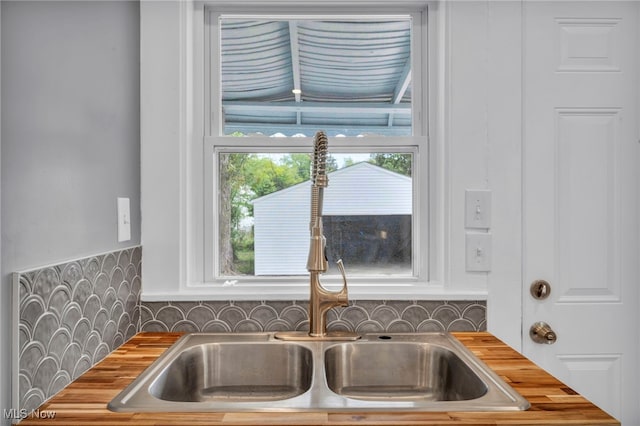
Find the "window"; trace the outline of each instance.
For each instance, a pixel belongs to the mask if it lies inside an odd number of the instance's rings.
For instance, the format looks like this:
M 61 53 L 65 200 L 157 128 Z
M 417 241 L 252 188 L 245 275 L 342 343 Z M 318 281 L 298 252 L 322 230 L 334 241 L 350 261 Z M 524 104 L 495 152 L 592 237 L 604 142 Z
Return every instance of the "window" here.
M 220 274 L 224 276 L 286 276 L 306 274 L 307 249 L 309 244 L 310 185 L 309 176 L 311 157 L 306 153 L 271 154 L 265 153 L 235 153 L 219 153 L 219 256 Z M 323 217 L 324 233 L 327 239 L 327 255 L 331 266 L 340 258 L 348 265 L 351 276 L 374 276 L 383 275 L 412 276 L 412 217 L 413 183 L 411 178 L 412 154 L 402 153 L 333 154 L 328 159 L 329 173 L 329 186 L 324 190 Z M 338 273 L 332 266 L 329 273 Z
M 427 49 L 427 29 L 431 41 L 439 40 L 436 14 L 427 14 L 428 0 L 413 0 L 384 4 L 362 0 L 344 0 L 339 3 L 280 1 L 253 2 L 220 0 L 211 3 L 187 0 L 182 2 L 141 2 L 141 176 L 142 230 L 144 250 L 144 300 L 300 300 L 308 297 L 307 271 L 292 257 L 265 258 L 264 243 L 271 244 L 272 235 L 262 239 L 255 223 L 269 217 L 268 201 L 304 185 L 304 171 L 317 129 L 328 132 L 332 171 L 325 197 L 348 197 L 347 209 L 332 209 L 328 200 L 324 210 L 324 223 L 332 265 L 338 256 L 344 258 L 351 298 L 386 299 L 441 295 L 443 230 L 442 191 L 442 137 L 427 145 L 427 121 L 440 125 L 442 117 L 434 113 L 439 97 L 427 97 L 427 54 L 432 64 L 440 49 Z M 228 186 L 222 185 L 238 162 L 280 168 L 286 165 L 285 180 L 260 186 L 245 177 Z M 394 192 L 387 202 L 380 186 L 376 197 L 365 196 L 363 184 L 342 184 L 360 173 L 384 177 Z M 385 49 L 370 55 L 345 51 L 351 44 L 363 47 L 379 26 L 394 40 L 377 40 Z M 307 256 L 309 231 L 294 230 L 290 223 L 279 223 L 278 228 L 289 245 L 296 237 L 302 239 L 297 251 Z M 223 26 L 238 31 L 245 27 L 261 34 L 258 40 L 233 36 L 230 50 L 221 38 Z M 332 53 L 354 67 L 317 72 L 331 62 Z M 335 45 L 345 36 L 337 30 L 348 25 L 362 40 Z M 363 199 L 393 206 L 391 211 L 354 201 L 360 188 Z M 220 257 L 225 243 L 234 244 L 230 266 Z M 323 285 L 341 284 L 332 268 L 323 277 Z M 222 46 L 238 60 L 223 61 Z M 396 193 L 401 186 L 407 195 L 400 204 Z M 234 215 L 229 225 L 221 224 L 223 214 Z M 309 211 L 295 216 L 308 224 Z M 393 58 L 391 72 L 381 60 Z M 284 266 L 289 261 L 288 269 L 268 270 L 273 265 Z M 393 91 L 384 80 L 394 75 Z M 239 54 L 244 48 L 267 50 Z M 430 73 L 429 81 L 435 85 L 438 73 Z M 282 49 L 285 56 L 272 54 L 272 49 Z M 320 50 L 323 41 L 334 43 Z M 302 167 L 290 177 L 294 165 Z M 234 188 L 233 197 L 222 193 Z M 267 27 L 270 39 L 261 35 Z M 223 234 L 235 232 L 234 240 Z M 271 61 L 266 69 L 264 54 Z M 385 85 L 384 97 L 377 92 Z M 253 234 L 242 233 L 253 226 Z M 243 84 L 257 84 L 247 90 Z M 436 230 L 429 239 L 428 229 Z
M 423 80 L 422 13 L 410 12 L 400 15 L 343 13 L 338 14 L 249 14 L 221 11 L 213 7 L 205 9 L 205 134 L 205 258 L 205 281 L 215 283 L 303 282 L 309 241 L 309 171 L 314 132 L 324 130 L 329 137 L 329 186 L 325 190 L 323 221 L 330 264 L 342 257 L 351 283 L 385 282 L 391 278 L 408 282 L 426 280 L 428 218 L 426 208 L 427 168 L 426 123 Z M 324 277 L 338 279 L 335 266 Z

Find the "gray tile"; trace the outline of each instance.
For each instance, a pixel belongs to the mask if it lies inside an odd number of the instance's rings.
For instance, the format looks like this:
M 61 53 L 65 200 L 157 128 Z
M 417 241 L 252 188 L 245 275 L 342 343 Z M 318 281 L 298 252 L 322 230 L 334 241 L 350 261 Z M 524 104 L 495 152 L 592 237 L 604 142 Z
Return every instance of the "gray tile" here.
M 137 323 L 131 323 L 139 318 L 140 270 L 141 248 L 137 247 L 99 256 L 90 257 L 24 273 L 18 277 L 20 300 L 18 327 L 20 339 L 19 368 L 19 383 L 20 407 L 29 410 L 36 408 L 120 345 L 137 331 Z
M 53 335 L 49 341 L 47 347 L 47 353 L 52 356 L 60 363 L 63 355 L 67 347 L 71 344 L 72 340 L 71 334 L 69 332 L 66 328 L 60 328 L 55 331 Z
M 400 317 L 409 323 L 416 325 L 430 318 L 430 313 L 426 307 L 416 304 L 414 304 L 407 307 L 403 310 Z
M 65 285 L 70 289 L 74 288 L 76 284 L 79 280 L 83 278 L 82 268 L 79 262 L 70 262 L 63 267 L 61 274 L 61 282 Z
M 278 312 L 272 307 L 268 305 L 264 304 L 254 308 L 248 313 L 248 317 L 257 322 L 258 322 L 263 330 L 266 329 L 265 326 L 278 318 Z
M 188 309 L 185 315 L 186 319 L 190 321 L 200 330 L 209 322 L 215 319 L 215 313 L 210 307 L 199 304 L 189 309 Z
M 51 293 L 56 286 L 62 283 L 60 275 L 57 269 L 50 267 L 44 269 L 37 272 L 34 281 L 33 288 L 33 292 L 41 296 L 45 301 L 48 300 Z
M 389 324 L 389 325 L 385 331 L 387 331 L 391 333 L 400 333 L 415 332 L 415 328 L 408 322 L 403 320 L 398 320 Z
M 304 301 L 293 301 L 261 302 L 257 301 L 227 302 L 144 302 L 140 307 L 141 331 L 165 331 L 190 330 L 213 332 L 302 330 L 308 330 L 308 304 Z M 438 301 L 352 301 L 349 307 L 332 309 L 327 315 L 328 329 L 367 332 L 456 331 L 482 331 L 486 325 L 486 303 L 471 301 L 456 302 Z
M 400 318 L 398 311 L 391 306 L 385 305 L 382 305 L 375 307 L 371 313 L 371 318 L 375 321 L 382 325 L 384 329 L 387 329 L 388 325 L 394 321 Z
M 45 302 L 40 296 L 36 295 L 28 295 L 23 299 L 21 309 L 20 311 L 21 323 L 25 326 L 30 330 L 34 328 L 37 320 L 43 315 L 46 309 Z
M 158 310 L 156 317 L 157 320 L 167 325 L 168 330 L 172 330 L 174 325 L 179 322 L 185 319 L 184 314 L 181 310 L 176 307 L 171 305 L 168 305 Z

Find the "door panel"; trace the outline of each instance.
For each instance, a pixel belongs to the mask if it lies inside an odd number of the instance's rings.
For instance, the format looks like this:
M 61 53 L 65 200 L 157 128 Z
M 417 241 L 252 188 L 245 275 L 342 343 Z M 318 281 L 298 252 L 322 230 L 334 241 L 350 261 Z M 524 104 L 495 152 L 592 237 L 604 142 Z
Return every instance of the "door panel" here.
M 538 321 L 546 321 L 558 335 L 554 345 L 539 345 L 525 337 L 522 350 L 529 357 L 627 425 L 640 424 L 640 410 L 638 402 L 638 342 L 632 338 L 639 322 L 638 309 L 638 173 L 638 2 L 525 2 L 524 59 L 524 247 L 523 336 L 528 336 L 529 326 Z M 527 286 L 538 278 L 551 282 L 551 296 L 545 300 L 534 300 Z

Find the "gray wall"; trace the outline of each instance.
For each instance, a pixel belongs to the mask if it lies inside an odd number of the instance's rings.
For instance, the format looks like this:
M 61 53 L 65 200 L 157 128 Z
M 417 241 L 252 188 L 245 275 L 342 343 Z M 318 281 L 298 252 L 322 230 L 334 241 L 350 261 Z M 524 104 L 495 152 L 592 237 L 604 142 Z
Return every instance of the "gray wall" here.
M 104 2 L 25 2 L 1 1 L 1 86 L 2 99 L 1 156 L 1 242 L 0 341 L 10 342 L 10 273 L 16 271 L 137 245 L 140 241 L 139 70 L 139 2 L 108 1 Z M 117 243 L 116 198 L 120 196 L 131 198 L 132 241 Z M 10 352 L 7 344 L 0 346 L 0 409 L 10 407 Z

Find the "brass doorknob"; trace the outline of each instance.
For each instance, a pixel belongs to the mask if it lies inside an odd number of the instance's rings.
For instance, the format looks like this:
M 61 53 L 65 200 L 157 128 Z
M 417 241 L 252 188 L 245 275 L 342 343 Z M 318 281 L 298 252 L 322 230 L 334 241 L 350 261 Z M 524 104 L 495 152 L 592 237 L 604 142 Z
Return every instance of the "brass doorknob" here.
M 530 293 L 532 297 L 538 300 L 543 300 L 548 298 L 551 292 L 551 287 L 548 281 L 542 280 L 536 280 L 531 284 L 530 289 Z
M 531 327 L 529 331 L 529 335 L 534 342 L 541 344 L 552 344 L 556 342 L 557 338 L 556 334 L 547 323 L 543 322 L 535 322 Z

